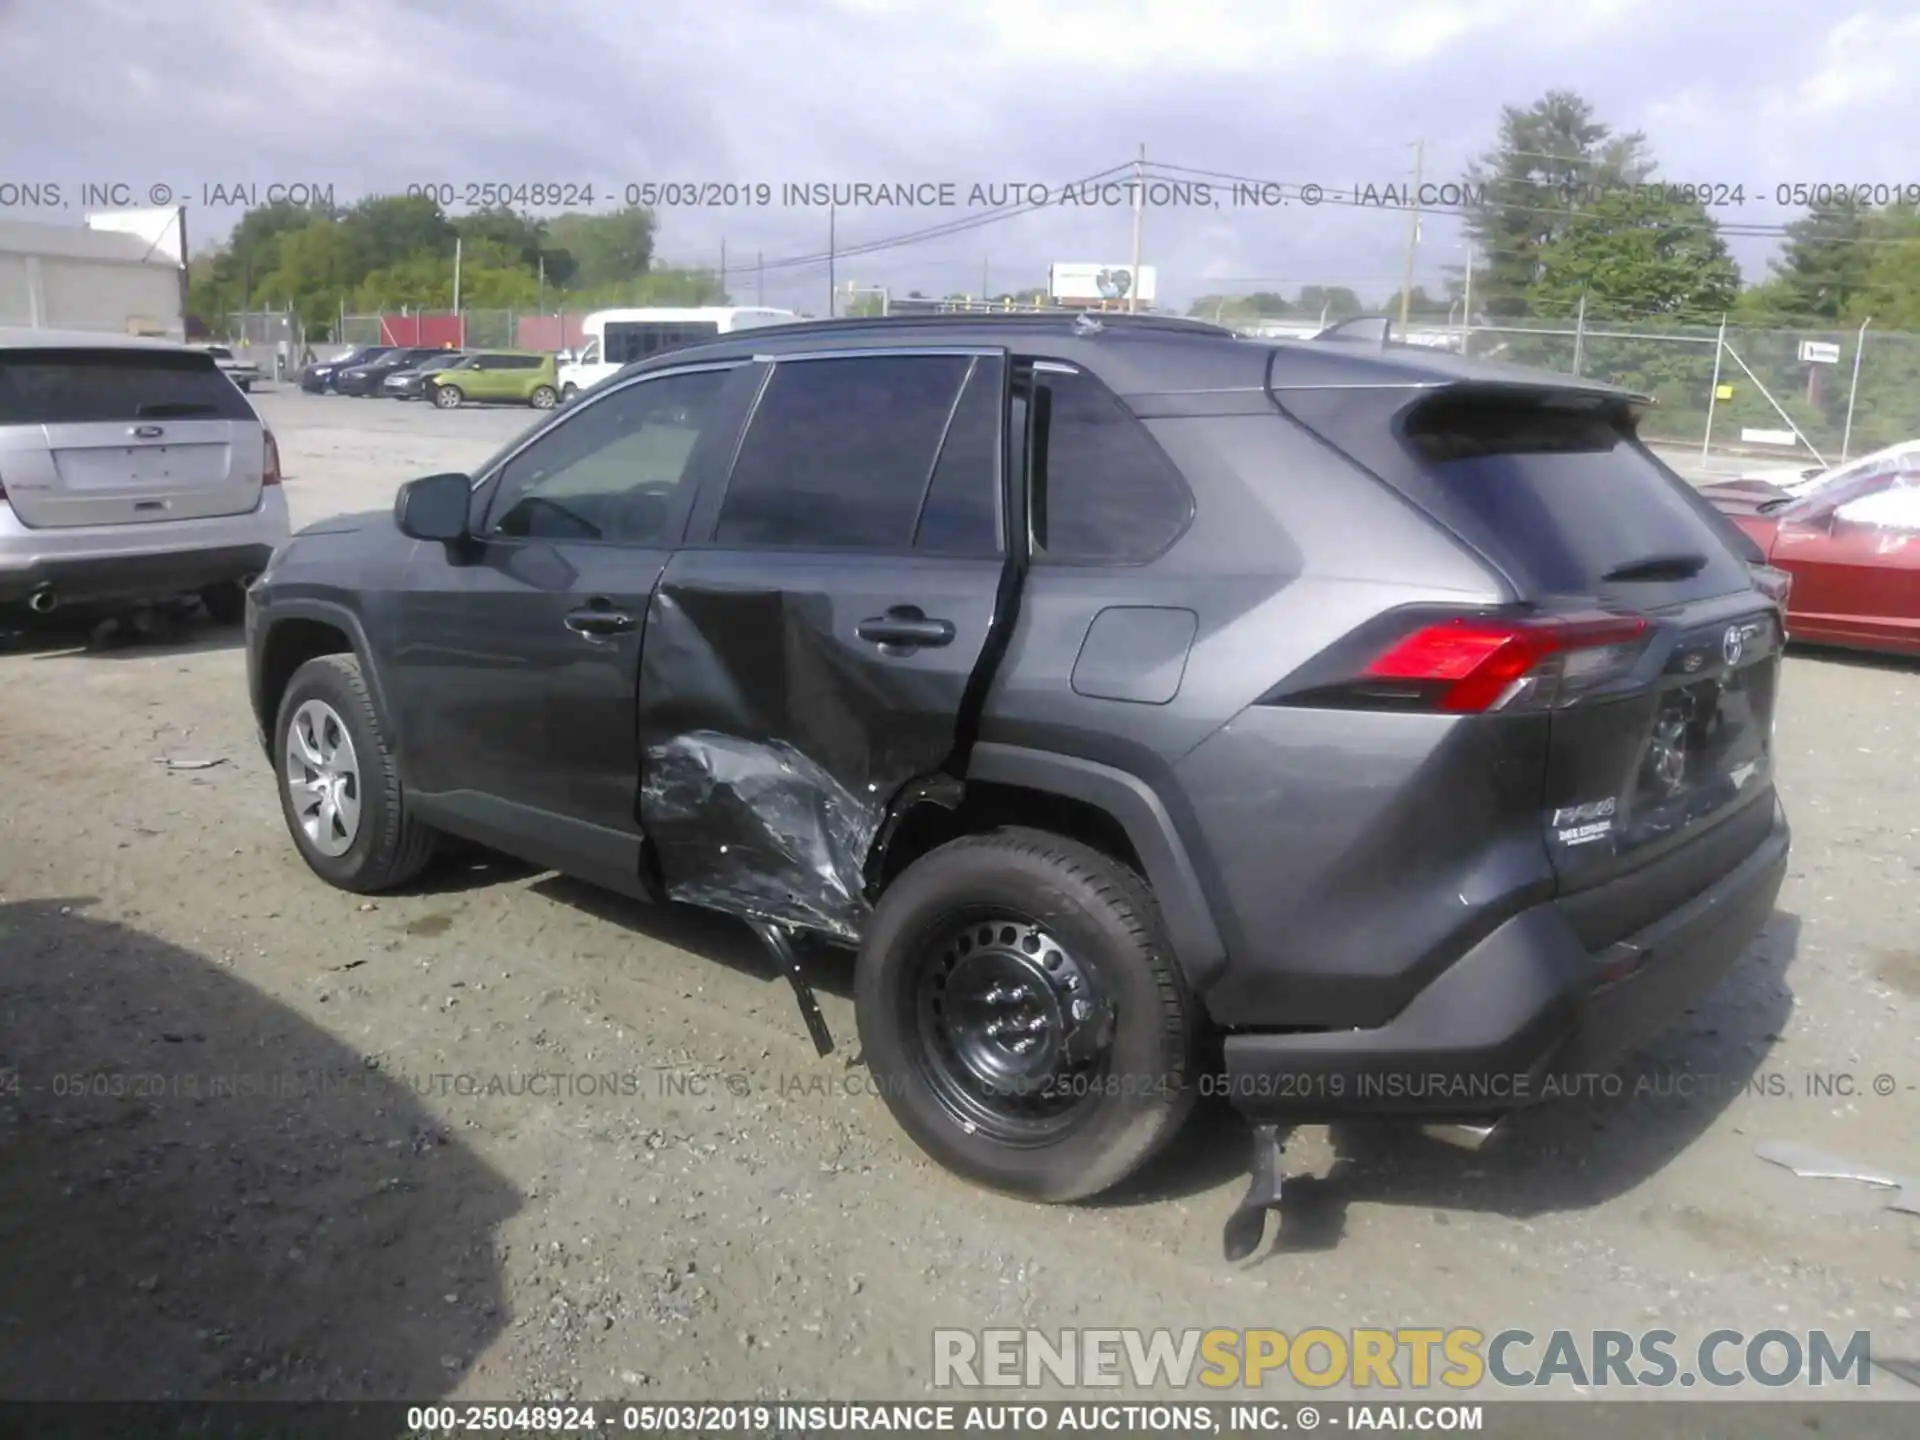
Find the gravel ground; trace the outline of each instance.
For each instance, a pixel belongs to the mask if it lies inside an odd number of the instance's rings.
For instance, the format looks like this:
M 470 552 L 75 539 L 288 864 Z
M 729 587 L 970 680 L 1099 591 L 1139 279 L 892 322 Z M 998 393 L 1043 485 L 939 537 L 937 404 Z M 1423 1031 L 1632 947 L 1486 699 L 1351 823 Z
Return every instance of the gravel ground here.
M 853 1061 L 849 967 L 822 956 L 816 976 L 841 1053 L 816 1059 L 786 987 L 735 923 L 643 906 L 477 854 L 443 867 L 417 891 L 365 903 L 314 880 L 287 839 L 248 711 L 237 633 L 197 624 L 180 634 L 115 645 L 58 626 L 15 640 L 0 662 L 0 1165 L 0 1396 L 696 1398 L 914 1396 L 929 1386 L 934 1327 L 1444 1325 L 1555 1330 L 1871 1329 L 1876 1356 L 1920 1356 L 1920 1223 L 1862 1184 L 1797 1178 L 1754 1158 L 1755 1143 L 1777 1137 L 1920 1173 L 1920 959 L 1911 897 L 1920 891 L 1920 773 L 1912 759 L 1920 674 L 1912 665 L 1797 653 L 1787 661 L 1778 766 L 1798 836 L 1792 873 L 1766 936 L 1718 991 L 1622 1072 L 1625 1094 L 1582 1097 L 1524 1116 L 1503 1144 L 1471 1156 L 1398 1128 L 1302 1132 L 1278 1243 L 1243 1267 L 1220 1261 L 1219 1230 L 1243 1188 L 1244 1127 L 1210 1108 L 1142 1182 L 1094 1206 L 1043 1209 L 970 1189 L 912 1151 Z M 479 463 L 530 416 L 279 393 L 257 399 L 281 439 L 297 521 L 386 503 L 402 478 Z

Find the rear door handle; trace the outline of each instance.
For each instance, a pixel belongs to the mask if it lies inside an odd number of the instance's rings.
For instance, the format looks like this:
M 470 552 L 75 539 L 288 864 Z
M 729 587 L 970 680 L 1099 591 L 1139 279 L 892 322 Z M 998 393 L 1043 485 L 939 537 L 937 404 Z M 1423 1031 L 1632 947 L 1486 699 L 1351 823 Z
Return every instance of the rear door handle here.
M 572 611 L 564 618 L 566 627 L 587 637 L 598 637 L 629 631 L 634 628 L 635 621 L 627 613 L 605 608 L 587 607 Z
M 956 635 L 954 624 L 947 620 L 927 617 L 915 606 L 895 606 L 884 615 L 863 620 L 856 627 L 856 634 L 862 639 L 883 646 L 918 647 L 935 647 L 950 644 Z

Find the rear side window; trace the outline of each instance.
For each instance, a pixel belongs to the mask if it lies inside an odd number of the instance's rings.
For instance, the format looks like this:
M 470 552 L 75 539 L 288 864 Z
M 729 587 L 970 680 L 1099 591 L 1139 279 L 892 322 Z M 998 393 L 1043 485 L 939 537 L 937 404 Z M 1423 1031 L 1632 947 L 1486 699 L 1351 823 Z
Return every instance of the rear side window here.
M 1725 593 L 1750 583 L 1744 565 L 1693 498 L 1640 448 L 1618 419 L 1600 411 L 1582 411 L 1503 399 L 1458 398 L 1432 401 L 1408 417 L 1406 437 L 1451 502 L 1524 563 L 1536 587 L 1561 594 L 1586 595 L 1612 587 L 1611 574 L 1660 557 L 1700 556 L 1703 564 L 1683 584 L 1696 593 Z
M 1192 498 L 1183 478 L 1139 420 L 1099 381 L 1083 372 L 1036 366 L 1033 383 L 1050 391 L 1050 414 L 1044 448 L 1044 496 L 1036 529 L 1042 559 L 1134 564 L 1152 559 L 1166 549 L 1186 527 L 1192 515 Z
M 726 493 L 715 535 L 717 545 L 906 551 L 911 546 L 917 515 L 970 362 L 969 357 L 924 355 L 790 361 L 776 364 L 743 441 Z
M 0 426 L 108 423 L 167 418 L 254 421 L 256 416 L 240 392 L 205 353 L 110 347 L 0 351 Z
M 618 322 L 606 325 L 604 335 L 605 360 L 612 363 L 629 364 L 665 352 L 711 339 L 719 334 L 719 325 L 715 321 L 666 323 Z

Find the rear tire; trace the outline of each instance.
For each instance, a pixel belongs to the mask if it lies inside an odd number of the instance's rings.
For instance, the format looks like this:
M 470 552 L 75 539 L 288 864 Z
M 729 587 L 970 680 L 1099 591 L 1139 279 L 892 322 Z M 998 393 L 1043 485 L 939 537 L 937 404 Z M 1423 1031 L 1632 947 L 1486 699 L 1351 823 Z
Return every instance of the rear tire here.
M 436 407 L 444 409 L 457 408 L 462 404 L 464 397 L 462 391 L 455 385 L 439 385 L 434 388 L 432 398 Z
M 1132 870 L 1085 845 L 1040 831 L 1007 829 L 952 841 L 914 862 L 886 891 L 867 930 L 856 970 L 856 1013 L 864 1058 L 897 1121 L 927 1154 L 950 1170 L 987 1187 L 1046 1202 L 1074 1201 L 1104 1192 L 1141 1168 L 1175 1135 L 1193 1103 L 1198 1014 L 1176 964 L 1151 890 Z M 1082 996 L 1094 1007 L 1092 1021 L 1070 1022 Z
M 395 761 L 356 656 L 336 653 L 309 660 L 295 672 L 281 700 L 275 720 L 274 760 L 283 815 L 300 854 L 315 874 L 335 887 L 357 893 L 378 893 L 413 879 L 431 860 L 437 833 L 410 816 Z M 315 796 L 324 790 L 333 803 L 315 806 Z M 312 780 L 324 776 L 325 785 L 316 787 Z M 341 823 L 351 803 L 350 823 Z
M 217 583 L 202 590 L 199 597 L 210 618 L 218 625 L 230 626 L 242 623 L 245 617 L 246 590 L 238 580 Z
M 542 410 L 554 408 L 558 398 L 553 388 L 545 385 L 536 387 L 531 393 L 529 402 L 533 408 Z

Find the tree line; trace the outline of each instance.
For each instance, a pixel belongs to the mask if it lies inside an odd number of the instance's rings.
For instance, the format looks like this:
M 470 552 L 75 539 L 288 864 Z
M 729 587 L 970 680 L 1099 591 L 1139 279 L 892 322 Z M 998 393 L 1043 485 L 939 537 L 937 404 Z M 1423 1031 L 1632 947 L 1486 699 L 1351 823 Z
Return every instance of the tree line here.
M 573 212 L 541 219 L 499 206 L 450 217 L 430 196 L 376 196 L 347 207 L 271 204 L 246 211 L 225 243 L 191 258 L 188 268 L 190 315 L 216 330 L 230 313 L 291 307 L 312 339 L 332 338 L 342 312 L 451 309 L 454 301 L 454 255 L 459 250 L 460 305 L 472 309 L 586 309 L 618 305 L 694 305 L 718 303 L 724 296 L 714 271 L 655 264 L 655 216 L 642 206 L 601 214 Z
M 1835 447 L 1845 433 L 1857 330 L 1871 319 L 1852 422 L 1852 449 L 1920 435 L 1920 334 L 1920 309 L 1920 212 L 1911 202 L 1872 206 L 1840 194 L 1786 224 L 1778 251 L 1763 276 L 1744 277 L 1723 236 L 1719 213 L 1741 220 L 1725 194 L 1687 196 L 1685 185 L 1661 186 L 1656 158 L 1644 133 L 1614 131 L 1576 92 L 1552 91 L 1530 106 L 1504 106 L 1494 145 L 1467 168 L 1462 219 L 1473 257 L 1470 287 L 1465 263 L 1456 266 L 1439 296 L 1416 287 L 1409 297 L 1409 318 L 1432 323 L 1463 319 L 1469 290 L 1475 325 L 1537 327 L 1543 333 L 1481 337 L 1475 353 L 1586 374 L 1650 394 L 1658 402 L 1649 426 L 1670 436 L 1700 437 L 1711 398 L 1717 434 L 1732 435 L 1742 427 L 1784 428 L 1780 411 L 1816 443 Z M 1308 287 L 1290 297 L 1276 292 L 1200 297 L 1190 313 L 1227 322 L 1290 317 L 1309 322 L 1400 312 L 1398 291 L 1372 306 L 1351 289 Z M 1843 350 L 1838 364 L 1809 364 L 1800 358 L 1799 339 L 1830 336 Z M 1713 334 L 1723 316 L 1740 337 L 1716 382 Z M 1566 332 L 1577 314 L 1595 331 L 1576 338 Z M 1690 333 L 1689 345 L 1644 337 Z
M 1877 328 L 1920 331 L 1920 213 L 1910 202 L 1871 207 L 1844 193 L 1786 225 L 1780 252 L 1764 277 L 1744 278 L 1722 235 L 1713 197 L 1690 200 L 1659 184 L 1657 160 L 1643 132 L 1618 133 L 1597 118 L 1592 105 L 1573 91 L 1552 91 L 1529 107 L 1504 106 L 1495 145 L 1467 168 L 1463 220 L 1474 258 L 1470 301 L 1477 322 L 1566 318 L 1581 310 L 1594 322 L 1660 320 L 1714 326 L 1722 315 L 1741 325 L 1851 328 L 1871 317 Z M 1291 297 L 1277 292 L 1203 296 L 1190 307 L 1193 315 L 1231 319 L 1265 318 L 1340 319 L 1368 313 L 1399 314 L 1398 290 L 1373 305 L 1350 288 L 1309 286 Z M 1437 297 L 1416 286 L 1409 297 L 1409 314 L 1429 321 L 1460 317 L 1469 287 L 1463 262 Z

